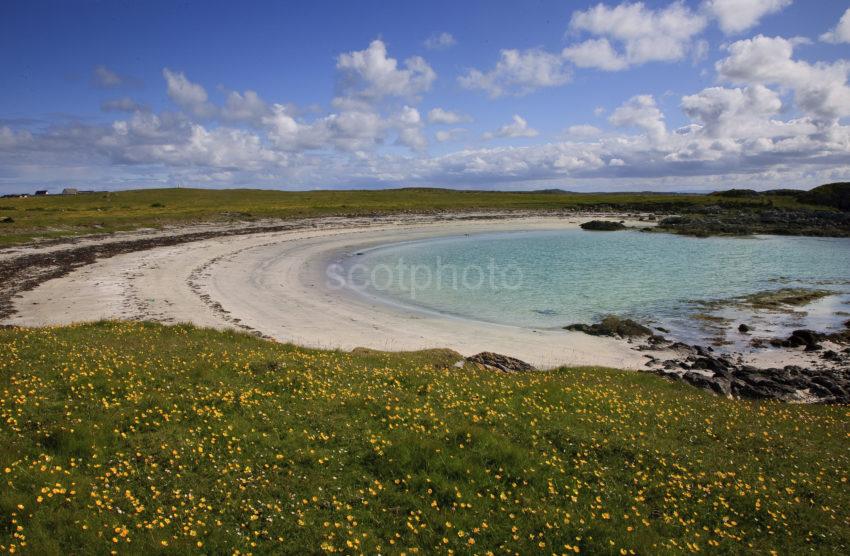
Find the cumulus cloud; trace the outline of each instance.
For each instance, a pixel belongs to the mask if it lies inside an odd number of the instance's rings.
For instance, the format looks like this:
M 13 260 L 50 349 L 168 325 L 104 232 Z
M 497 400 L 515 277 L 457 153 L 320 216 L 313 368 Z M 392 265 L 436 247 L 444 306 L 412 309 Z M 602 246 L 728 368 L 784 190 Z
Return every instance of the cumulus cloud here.
M 617 71 L 625 69 L 629 66 L 628 61 L 617 53 L 606 38 L 599 39 L 590 39 L 578 44 L 568 47 L 563 50 L 562 55 L 578 67 L 585 68 L 596 68 L 607 71 Z
M 703 5 L 706 11 L 716 18 L 719 26 L 724 33 L 730 34 L 740 33 L 757 25 L 763 17 L 780 11 L 790 5 L 793 0 L 706 0 Z
M 377 113 L 369 111 L 346 111 L 330 114 L 312 122 L 299 122 L 291 112 L 291 108 L 281 104 L 274 104 L 269 114 L 262 118 L 262 122 L 268 131 L 269 139 L 279 149 L 291 152 L 299 152 L 308 150 L 337 149 L 341 151 L 352 152 L 372 149 L 381 142 L 388 125 Z
M 489 132 L 484 134 L 484 139 L 503 138 L 528 138 L 538 136 L 538 131 L 530 127 L 525 119 L 520 116 L 515 114 L 512 119 L 511 123 L 502 126 L 494 132 Z
M 455 45 L 457 42 L 454 36 L 446 31 L 438 34 L 434 34 L 424 41 L 424 46 L 431 50 L 441 50 L 449 48 Z
M 835 27 L 829 31 L 821 35 L 820 39 L 825 42 L 836 44 L 843 43 L 850 43 L 850 7 L 844 13 Z
M 163 75 L 166 80 L 168 97 L 179 106 L 194 115 L 201 118 L 207 118 L 212 116 L 215 112 L 215 108 L 208 100 L 208 96 L 204 87 L 189 80 L 183 72 L 172 71 L 168 68 L 163 68 Z
M 424 150 L 428 146 L 428 142 L 422 131 L 422 119 L 418 110 L 409 106 L 404 106 L 399 114 L 394 119 L 398 135 L 396 143 L 418 151 Z
M 733 83 L 748 84 L 777 85 L 794 91 L 795 104 L 803 112 L 828 122 L 850 115 L 850 88 L 847 83 L 850 72 L 850 62 L 842 59 L 832 63 L 819 62 L 814 64 L 793 58 L 794 48 L 799 41 L 759 35 L 753 38 L 738 41 L 726 47 L 730 56 L 715 63 L 717 71 L 721 78 Z
M 538 49 L 523 50 L 508 49 L 500 51 L 500 58 L 495 67 L 486 73 L 473 68 L 458 79 L 460 85 L 467 89 L 484 91 L 494 98 L 504 95 L 525 95 L 539 88 L 559 86 L 569 81 L 570 75 L 564 59 L 560 56 Z
M 766 132 L 765 126 L 771 124 L 769 118 L 779 113 L 782 107 L 782 103 L 778 93 L 762 85 L 754 85 L 749 87 L 732 89 L 720 87 L 707 88 L 696 94 L 682 97 L 682 108 L 685 114 L 703 126 L 704 132 L 707 136 L 717 138 L 735 138 L 751 136 L 760 132 Z
M 455 112 L 436 107 L 428 112 L 428 122 L 434 124 L 445 124 L 450 125 L 471 120 L 468 116 Z
M 599 37 L 566 47 L 562 55 L 580 67 L 592 67 L 612 71 L 656 61 L 669 62 L 684 59 L 692 48 L 694 38 L 702 32 L 708 22 L 704 16 L 691 10 L 679 1 L 657 10 L 649 8 L 642 2 L 631 3 L 627 2 L 611 7 L 601 3 L 586 10 L 573 12 L 569 27 L 573 33 L 585 33 Z M 611 42 L 615 43 L 620 50 L 615 49 Z
M 257 123 L 261 122 L 263 117 L 268 114 L 269 108 L 265 101 L 254 91 L 250 90 L 246 90 L 243 94 L 236 91 L 231 91 L 228 95 L 224 106 L 221 112 L 223 119 L 240 122 Z
M 619 127 L 635 127 L 645 131 L 650 138 L 656 140 L 664 139 L 666 132 L 666 126 L 664 120 L 664 115 L 657 106 L 652 95 L 636 95 L 615 110 L 609 118 L 610 123 Z
M 372 100 L 390 96 L 413 98 L 429 89 L 437 75 L 423 58 L 416 56 L 406 59 L 401 69 L 397 60 L 388 56 L 386 46 L 382 40 L 373 40 L 367 49 L 340 54 L 337 59 L 337 66 L 342 78 L 342 87 L 346 94 L 365 99 Z
M 730 44 L 716 66 L 720 84 L 681 97 L 681 114 L 664 114 L 652 95 L 636 95 L 609 113 L 612 130 L 576 124 L 551 141 L 524 145 L 491 142 L 475 149 L 461 146 L 437 157 L 428 155 L 429 139 L 441 143 L 458 140 L 468 131 L 457 125 L 469 117 L 437 106 L 425 114 L 416 104 L 416 97 L 428 90 L 433 80 L 417 61 L 400 63 L 389 57 L 383 44 L 339 56 L 340 88 L 328 111 L 305 111 L 284 102 L 265 101 L 256 92 L 221 90 L 222 100 L 213 103 L 205 88 L 178 71 L 163 70 L 168 95 L 181 110 L 155 113 L 127 97 L 104 102 L 103 110 L 122 112 L 111 125 L 81 121 L 0 121 L 0 189 L 17 190 L 22 184 L 73 183 L 72 172 L 86 173 L 79 185 L 195 183 L 199 184 L 292 186 L 343 185 L 374 186 L 418 183 L 470 187 L 538 187 L 542 184 L 590 184 L 652 188 L 701 186 L 728 181 L 766 187 L 844 179 L 850 163 L 850 126 L 841 123 L 850 114 L 849 61 L 809 62 L 794 57 L 799 40 L 757 36 Z M 495 69 L 480 75 L 484 91 L 498 95 L 517 94 L 566 82 L 567 57 L 534 50 L 502 55 Z M 620 26 L 590 39 L 608 53 L 571 51 L 575 61 L 586 55 L 584 66 L 615 70 L 633 64 Z M 520 115 L 514 115 L 510 122 L 483 137 L 517 139 L 539 136 Z M 683 126 L 667 130 L 675 116 L 686 118 Z M 641 5 L 638 13 L 660 14 L 669 8 L 651 10 Z M 426 137 L 425 123 L 443 126 Z

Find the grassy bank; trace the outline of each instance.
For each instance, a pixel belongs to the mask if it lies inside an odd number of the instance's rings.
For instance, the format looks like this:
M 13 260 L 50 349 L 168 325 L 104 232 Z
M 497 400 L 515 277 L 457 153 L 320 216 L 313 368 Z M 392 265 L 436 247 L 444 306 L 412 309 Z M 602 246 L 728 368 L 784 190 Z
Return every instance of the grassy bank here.
M 743 550 L 846 553 L 850 550 L 848 408 L 745 403 L 719 399 L 650 375 L 597 369 L 564 369 L 550 373 L 510 375 L 450 367 L 456 358 L 441 352 L 412 354 L 346 353 L 307 350 L 232 333 L 135 323 L 103 323 L 62 328 L 0 330 L 0 474 L 0 549 L 40 553 L 104 553 L 111 549 L 141 553 L 281 553 L 329 552 L 610 553 L 739 552 Z
M 493 210 L 552 210 L 590 208 L 630 210 L 674 210 L 712 205 L 743 207 L 802 207 L 795 198 L 787 196 L 770 196 L 723 198 L 707 195 L 625 193 L 603 194 L 489 192 L 470 192 L 436 189 L 406 189 L 398 190 L 293 192 L 262 190 L 147 189 L 121 192 L 0 199 L 0 247 L 38 239 L 117 231 L 184 223 L 240 221 L 264 218 L 293 218 L 338 215 L 362 215 L 413 212 Z

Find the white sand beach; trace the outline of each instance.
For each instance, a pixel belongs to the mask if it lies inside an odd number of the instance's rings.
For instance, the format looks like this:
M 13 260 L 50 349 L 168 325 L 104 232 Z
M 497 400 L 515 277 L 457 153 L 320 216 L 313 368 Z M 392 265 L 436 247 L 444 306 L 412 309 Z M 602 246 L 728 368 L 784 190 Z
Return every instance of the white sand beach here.
M 369 224 L 343 225 L 325 222 L 315 228 L 217 238 L 119 255 L 80 268 L 61 278 L 49 280 L 15 300 L 16 313 L 6 323 L 33 326 L 108 319 L 143 319 L 169 323 L 186 322 L 217 328 L 243 327 L 279 341 L 312 347 L 348 349 L 363 347 L 385 350 L 411 350 L 440 347 L 451 348 L 466 356 L 482 351 L 493 351 L 523 359 L 543 369 L 561 365 L 599 365 L 636 370 L 645 366 L 646 357 L 622 341 L 559 330 L 537 330 L 454 318 L 393 306 L 347 290 L 332 289 L 327 285 L 326 264 L 341 255 L 376 245 L 438 236 L 488 232 L 576 228 L 586 217 L 529 217 L 438 221 L 378 220 Z

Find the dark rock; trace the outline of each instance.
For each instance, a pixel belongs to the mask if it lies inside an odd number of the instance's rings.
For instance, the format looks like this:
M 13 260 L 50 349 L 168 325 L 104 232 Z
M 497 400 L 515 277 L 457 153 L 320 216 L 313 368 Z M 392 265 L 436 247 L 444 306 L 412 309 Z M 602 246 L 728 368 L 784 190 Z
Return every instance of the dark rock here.
M 828 350 L 821 355 L 822 359 L 829 361 L 836 362 L 840 362 L 842 359 L 839 354 L 832 350 Z
M 709 390 L 721 396 L 728 397 L 732 395 L 731 382 L 726 378 L 714 376 L 712 377 L 699 373 L 691 371 L 685 373 L 682 377 L 684 381 L 694 386 L 702 389 Z
M 627 338 L 648 336 L 652 336 L 652 331 L 648 328 L 630 319 L 609 315 L 602 319 L 600 323 L 591 325 L 583 324 L 574 324 L 563 327 L 567 330 L 583 332 L 587 334 L 599 336 L 617 336 Z
M 711 357 L 699 357 L 691 366 L 692 369 L 702 369 L 716 371 L 725 371 L 730 365 L 726 362 L 720 359 Z
M 711 357 L 711 352 L 714 350 L 710 347 L 696 346 L 694 346 L 694 351 L 695 349 L 696 354 L 702 357 Z
M 0 219 L 0 223 L 14 223 L 14 219 L 12 217 L 8 216 L 5 217 L 1 218 Z
M 700 352 L 704 355 L 689 355 L 684 360 L 665 360 L 661 369 L 652 369 L 655 373 L 672 380 L 681 380 L 695 387 L 728 397 L 743 399 L 765 400 L 769 399 L 790 402 L 806 402 L 828 404 L 835 403 L 850 404 L 850 368 L 827 369 L 815 370 L 790 365 L 782 368 L 759 369 L 748 365 L 737 365 L 727 358 L 707 355 L 707 350 L 694 346 L 693 352 Z M 824 356 L 840 359 L 844 356 L 828 351 Z M 810 337 L 805 334 L 795 334 L 802 341 Z M 850 347 L 844 351 L 850 355 Z M 687 371 L 682 374 L 679 369 Z
M 669 346 L 669 349 L 676 351 L 680 353 L 693 353 L 695 349 L 691 346 L 682 342 L 675 342 Z
M 518 372 L 533 371 L 536 369 L 531 365 L 518 359 L 490 352 L 482 352 L 465 359 L 469 362 L 475 365 L 482 370 L 496 370 L 504 372 Z
M 810 330 L 794 330 L 789 338 L 789 341 L 793 341 L 800 342 L 804 345 L 809 346 L 814 345 L 823 338 L 823 335 Z
M 822 348 L 822 346 L 818 344 L 810 344 L 805 347 L 804 351 L 807 352 L 820 351 Z
M 600 220 L 593 220 L 581 224 L 580 227 L 585 230 L 592 231 L 614 231 L 626 229 L 626 226 L 620 222 Z
M 742 333 L 746 333 L 750 331 L 752 329 L 746 324 L 743 323 L 739 325 L 738 330 L 738 331 Z

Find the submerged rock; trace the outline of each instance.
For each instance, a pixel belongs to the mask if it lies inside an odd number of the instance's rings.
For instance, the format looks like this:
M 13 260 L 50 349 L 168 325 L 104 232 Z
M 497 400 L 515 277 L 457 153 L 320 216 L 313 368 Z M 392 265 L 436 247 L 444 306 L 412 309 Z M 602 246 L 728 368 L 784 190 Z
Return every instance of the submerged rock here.
M 519 372 L 532 371 L 537 370 L 533 366 L 521 360 L 507 356 L 490 352 L 481 352 L 466 359 L 467 362 L 471 363 L 482 370 L 493 370 L 505 372 Z

